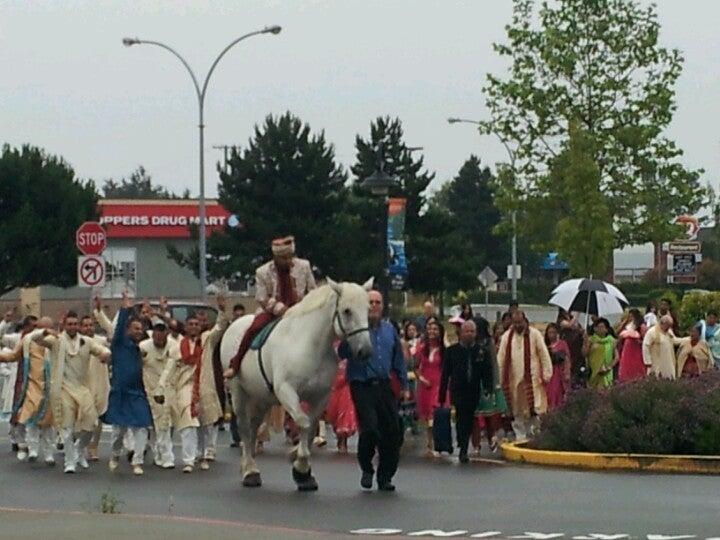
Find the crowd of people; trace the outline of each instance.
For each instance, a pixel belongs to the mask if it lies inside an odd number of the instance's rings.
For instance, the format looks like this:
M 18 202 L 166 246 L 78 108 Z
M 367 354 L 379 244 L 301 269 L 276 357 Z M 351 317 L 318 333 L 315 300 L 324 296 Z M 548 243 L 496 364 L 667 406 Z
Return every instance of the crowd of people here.
M 438 411 L 453 411 L 460 463 L 468 463 L 470 452 L 480 453 L 485 438 L 489 452 L 497 452 L 500 440 L 526 440 L 539 430 L 541 415 L 563 405 L 571 390 L 585 386 L 601 388 L 651 375 L 668 378 L 691 377 L 720 366 L 720 323 L 714 311 L 692 328 L 688 337 L 679 337 L 676 318 L 667 299 L 648 307 L 645 314 L 631 308 L 615 328 L 606 318 L 591 317 L 587 328 L 582 318 L 561 310 L 556 321 L 538 329 L 514 302 L 494 325 L 474 314 L 470 305 L 463 305 L 460 313 L 444 322 L 431 302 L 424 303 L 422 316 L 397 323 L 383 318 L 383 297 L 378 291 L 369 292 L 369 329 L 373 350 L 370 359 L 353 358 L 347 343 L 337 341 L 338 367 L 327 406 L 314 439 L 315 446 L 326 446 L 326 423 L 333 427 L 339 452 L 348 453 L 348 440 L 359 432 L 357 451 L 364 489 L 373 487 L 375 453 L 379 454 L 378 489 L 390 490 L 404 439 L 423 435 L 428 457 L 438 455 L 438 440 L 446 426 L 436 426 Z M 230 319 L 222 296 L 217 296 L 218 318 L 212 324 L 202 309 L 180 322 L 171 318 L 164 298 L 155 310 L 147 301 L 135 306 L 126 293 L 113 322 L 96 299 L 93 314 L 66 313 L 57 323 L 48 317 L 27 316 L 18 324 L 9 311 L 0 323 L 2 375 L 15 374 L 11 384 L 5 384 L 0 399 L 3 410 L 10 411 L 11 440 L 19 462 L 43 460 L 53 466 L 58 448 L 64 448 L 64 472 L 77 473 L 99 459 L 98 445 L 103 425 L 112 426 L 108 468 L 115 472 L 127 453 L 134 475 L 142 475 L 147 453 L 155 465 L 166 470 L 176 467 L 173 439 L 179 440 L 182 471 L 208 470 L 217 453 L 218 431 L 229 423 L 233 447 L 240 443 L 226 382 L 236 375 L 251 338 L 316 286 L 308 262 L 295 257 L 292 237 L 273 241 L 273 260 L 257 269 L 259 314 L 225 373 L 216 350 L 228 323 L 246 314 L 243 305 L 234 305 Z M 273 408 L 259 429 L 256 452 L 261 452 L 273 431 L 284 431 L 288 443 L 297 444 L 298 431 L 280 406 Z M 97 324 L 105 335 L 94 333 Z

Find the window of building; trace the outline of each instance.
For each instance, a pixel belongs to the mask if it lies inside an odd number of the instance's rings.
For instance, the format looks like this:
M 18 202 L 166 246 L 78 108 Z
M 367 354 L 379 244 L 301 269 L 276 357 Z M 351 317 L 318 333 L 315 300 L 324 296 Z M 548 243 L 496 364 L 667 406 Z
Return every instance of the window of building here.
M 131 297 L 136 297 L 137 289 L 137 275 L 136 252 L 136 248 L 114 247 L 108 247 L 103 253 L 106 263 L 106 282 L 101 294 L 105 298 L 121 298 L 123 290 L 127 290 Z

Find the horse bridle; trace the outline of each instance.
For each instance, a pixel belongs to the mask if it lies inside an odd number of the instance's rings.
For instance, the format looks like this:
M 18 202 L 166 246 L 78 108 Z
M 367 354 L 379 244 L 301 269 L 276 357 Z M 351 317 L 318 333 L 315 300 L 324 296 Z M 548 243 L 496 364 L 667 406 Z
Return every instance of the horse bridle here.
M 334 322 L 337 322 L 338 327 L 342 335 L 341 337 L 345 339 L 352 337 L 361 333 L 368 332 L 368 334 L 370 330 L 369 326 L 356 329 L 348 333 L 342 322 L 341 317 L 339 312 L 339 308 L 340 294 L 336 292 L 337 295 L 335 311 L 333 319 Z

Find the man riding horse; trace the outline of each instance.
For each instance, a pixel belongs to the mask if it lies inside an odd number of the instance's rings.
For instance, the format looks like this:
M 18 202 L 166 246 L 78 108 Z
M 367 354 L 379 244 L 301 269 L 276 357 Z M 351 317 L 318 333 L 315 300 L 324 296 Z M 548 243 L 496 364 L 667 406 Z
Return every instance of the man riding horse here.
M 239 371 L 242 360 L 249 349 L 253 340 L 261 331 L 265 327 L 274 320 L 280 317 L 291 307 L 297 303 L 310 291 L 317 287 L 314 279 L 309 261 L 295 257 L 295 244 L 294 237 L 289 236 L 273 240 L 271 246 L 273 259 L 259 267 L 256 271 L 256 299 L 260 306 L 251 325 L 245 333 L 235 356 L 231 359 L 230 366 L 224 373 L 225 378 L 232 378 Z

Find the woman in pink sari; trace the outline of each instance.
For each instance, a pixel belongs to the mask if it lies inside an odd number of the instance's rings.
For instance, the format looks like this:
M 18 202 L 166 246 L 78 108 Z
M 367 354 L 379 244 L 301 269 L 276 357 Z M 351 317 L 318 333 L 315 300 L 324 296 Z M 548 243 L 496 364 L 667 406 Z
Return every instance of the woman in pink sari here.
M 620 349 L 620 354 L 618 378 L 619 382 L 625 382 L 642 378 L 646 375 L 647 371 L 646 365 L 644 364 L 642 350 L 642 343 L 646 332 L 646 328 L 643 317 L 637 309 L 631 309 L 629 312 L 629 319 L 619 333 Z
M 565 401 L 566 396 L 570 388 L 571 376 L 571 357 L 569 347 L 567 343 L 559 337 L 559 328 L 555 323 L 550 323 L 547 327 L 545 333 L 545 342 L 549 350 L 553 366 L 553 375 L 546 387 L 548 405 L 548 409 L 552 410 L 561 406 Z
M 337 440 L 337 450 L 341 453 L 348 453 L 347 440 L 357 432 L 357 424 L 355 408 L 351 397 L 350 388 L 346 376 L 347 360 L 343 359 L 339 364 L 336 376 L 328 403 L 326 415 L 328 423 L 332 424 Z
M 433 433 L 432 428 L 434 411 L 439 406 L 438 399 L 442 370 L 442 362 L 444 351 L 444 331 L 437 319 L 432 318 L 427 321 L 423 340 L 417 346 L 415 354 L 417 387 L 417 411 L 419 420 L 427 425 L 427 442 L 428 454 L 433 452 Z

